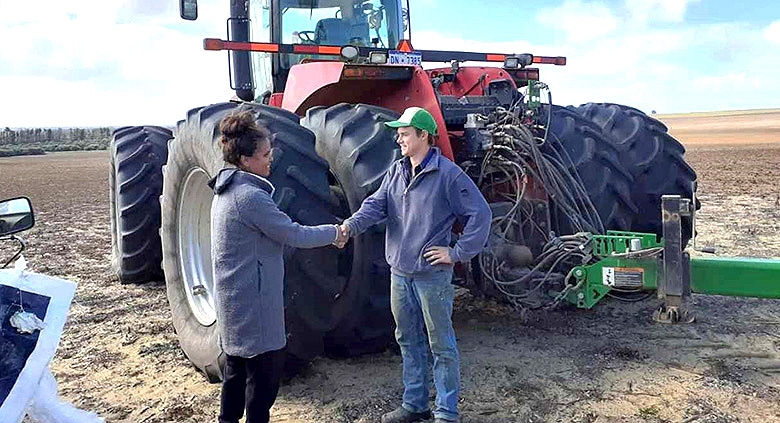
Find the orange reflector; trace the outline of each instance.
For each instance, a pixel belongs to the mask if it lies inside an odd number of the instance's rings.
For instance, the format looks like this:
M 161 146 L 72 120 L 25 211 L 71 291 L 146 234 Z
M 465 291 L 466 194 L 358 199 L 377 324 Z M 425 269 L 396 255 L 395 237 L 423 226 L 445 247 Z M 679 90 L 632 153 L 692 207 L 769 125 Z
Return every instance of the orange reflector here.
M 403 39 L 399 41 L 399 42 L 396 49 L 402 52 L 413 52 L 414 50 L 412 46 L 410 41 L 405 39 Z
M 546 64 L 552 64 L 561 66 L 566 65 L 566 57 L 562 57 L 560 56 L 556 57 L 540 56 L 534 56 L 533 63 Z
M 223 49 L 230 50 L 246 51 L 265 52 L 278 52 L 280 47 L 276 44 L 264 43 L 242 42 L 238 42 L 224 41 L 223 44 Z
M 359 78 L 363 76 L 363 74 L 362 69 L 358 68 L 344 68 L 343 72 L 343 76 L 349 78 Z
M 486 54 L 486 59 L 487 61 L 496 62 L 504 62 L 506 55 L 500 54 Z
M 204 50 L 229 50 L 244 51 L 267 52 L 279 52 L 279 45 L 270 43 L 224 41 L 219 39 L 206 38 L 204 41 Z
M 311 54 L 334 55 L 341 55 L 341 47 L 333 46 L 302 45 L 293 45 L 293 53 L 302 54 Z
M 522 80 L 539 80 L 539 69 L 535 68 L 528 68 L 524 69 L 518 70 L 514 73 L 516 78 Z
M 341 47 L 333 46 L 319 46 L 318 48 L 319 54 L 334 55 L 341 55 Z
M 303 54 L 317 54 L 318 52 L 318 46 L 314 45 L 294 45 L 293 47 L 293 51 L 294 53 Z
M 207 38 L 203 40 L 203 45 L 205 50 L 218 51 L 223 49 L 223 41 L 220 39 Z
M 353 80 L 357 79 L 362 80 L 411 80 L 413 73 L 413 67 L 389 66 L 357 65 L 346 65 L 342 72 L 342 78 L 348 80 Z
M 250 51 L 263 52 L 279 52 L 279 45 L 275 44 L 265 43 L 239 42 L 227 42 L 225 44 L 226 48 L 231 48 L 242 47 Z M 233 46 L 230 45 L 233 44 Z

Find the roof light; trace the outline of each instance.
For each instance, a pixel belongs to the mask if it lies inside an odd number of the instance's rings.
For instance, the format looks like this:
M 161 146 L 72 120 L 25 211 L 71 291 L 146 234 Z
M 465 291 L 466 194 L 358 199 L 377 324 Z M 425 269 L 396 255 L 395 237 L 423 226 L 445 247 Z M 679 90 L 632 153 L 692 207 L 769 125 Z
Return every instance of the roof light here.
M 359 49 L 356 47 L 351 45 L 347 45 L 342 47 L 341 48 L 340 53 L 342 57 L 348 60 L 349 61 L 355 60 L 359 55 Z
M 531 65 L 533 62 L 534 57 L 532 54 L 524 53 L 526 54 L 522 54 L 515 56 L 518 58 L 520 67 L 525 67 Z
M 504 67 L 510 69 L 523 68 L 533 63 L 534 56 L 526 53 L 526 54 L 515 55 L 507 56 L 504 61 Z

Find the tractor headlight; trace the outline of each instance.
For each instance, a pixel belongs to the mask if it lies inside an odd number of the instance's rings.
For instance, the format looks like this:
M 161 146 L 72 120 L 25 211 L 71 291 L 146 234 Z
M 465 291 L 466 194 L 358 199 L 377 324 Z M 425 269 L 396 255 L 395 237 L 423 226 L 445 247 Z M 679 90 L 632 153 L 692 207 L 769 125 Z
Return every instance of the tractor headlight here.
M 376 51 L 374 51 L 369 53 L 369 63 L 374 64 L 386 64 L 388 59 L 388 56 L 386 52 Z
M 523 68 L 532 64 L 533 62 L 533 55 L 525 53 L 527 54 L 522 54 L 510 56 L 507 56 L 504 61 L 504 67 L 510 69 Z

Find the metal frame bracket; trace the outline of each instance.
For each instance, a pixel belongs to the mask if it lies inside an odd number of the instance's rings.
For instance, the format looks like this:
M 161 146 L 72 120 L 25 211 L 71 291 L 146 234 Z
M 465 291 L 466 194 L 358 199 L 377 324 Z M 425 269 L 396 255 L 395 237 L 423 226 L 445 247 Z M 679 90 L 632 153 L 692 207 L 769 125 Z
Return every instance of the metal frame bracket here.
M 678 195 L 663 195 L 661 201 L 664 247 L 661 270 L 658 283 L 658 298 L 662 300 L 662 304 L 653 315 L 653 320 L 660 323 L 691 323 L 695 320 L 695 316 L 686 306 L 691 293 L 690 280 L 690 256 L 683 251 L 682 240 L 682 217 L 692 215 L 694 206 L 690 199 L 683 199 Z

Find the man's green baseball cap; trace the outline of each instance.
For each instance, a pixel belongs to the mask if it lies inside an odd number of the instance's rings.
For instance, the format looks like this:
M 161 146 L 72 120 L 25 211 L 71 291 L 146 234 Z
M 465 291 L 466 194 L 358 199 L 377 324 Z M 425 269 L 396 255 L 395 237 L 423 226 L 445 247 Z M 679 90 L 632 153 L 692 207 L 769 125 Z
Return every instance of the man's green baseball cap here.
M 419 107 L 408 107 L 398 120 L 387 122 L 384 124 L 391 128 L 408 127 L 410 126 L 418 129 L 427 131 L 430 135 L 437 135 L 437 125 L 432 115 L 424 109 Z

